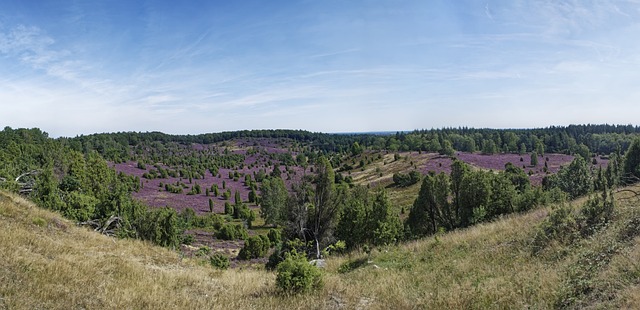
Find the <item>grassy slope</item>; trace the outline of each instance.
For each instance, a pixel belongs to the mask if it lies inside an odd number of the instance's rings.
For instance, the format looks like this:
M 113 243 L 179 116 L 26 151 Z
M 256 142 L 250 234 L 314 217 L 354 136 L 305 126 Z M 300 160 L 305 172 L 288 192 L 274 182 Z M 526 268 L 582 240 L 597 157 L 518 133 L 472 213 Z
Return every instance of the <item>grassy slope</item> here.
M 227 309 L 274 308 L 423 308 L 552 308 L 568 300 L 571 307 L 637 307 L 640 303 L 640 263 L 640 238 L 636 238 L 640 224 L 639 202 L 635 199 L 618 201 L 616 218 L 606 229 L 569 247 L 551 245 L 539 255 L 532 255 L 531 242 L 537 231 L 537 225 L 547 217 L 548 209 L 541 209 L 522 215 L 511 216 L 494 222 L 398 246 L 375 250 L 370 257 L 360 253 L 329 259 L 322 289 L 311 294 L 289 297 L 277 294 L 274 288 L 274 274 L 260 270 L 238 270 L 218 271 L 179 257 L 177 253 L 134 240 L 115 240 L 75 226 L 55 214 L 38 208 L 18 197 L 0 193 L 0 308 L 134 308 L 138 309 L 177 308 L 223 308 Z M 338 272 L 339 267 L 348 262 L 363 262 L 361 266 L 345 273 Z

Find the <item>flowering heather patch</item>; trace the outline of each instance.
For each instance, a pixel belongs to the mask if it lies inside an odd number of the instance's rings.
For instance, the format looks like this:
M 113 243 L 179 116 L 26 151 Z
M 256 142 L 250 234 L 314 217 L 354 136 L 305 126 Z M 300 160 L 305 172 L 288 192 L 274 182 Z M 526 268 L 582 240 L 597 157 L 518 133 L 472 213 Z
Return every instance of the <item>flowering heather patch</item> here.
M 451 158 L 434 153 L 428 154 L 426 162 L 420 165 L 419 170 L 421 173 L 425 174 L 429 172 L 433 172 L 437 174 L 442 173 L 450 174 L 452 162 Z
M 538 163 L 535 167 L 531 165 L 531 155 L 528 153 L 523 155 L 515 154 L 500 154 L 486 155 L 478 153 L 466 153 L 460 152 L 455 154 L 457 158 L 473 166 L 483 169 L 488 169 L 498 171 L 504 170 L 505 164 L 510 163 L 521 168 L 528 174 L 533 185 L 540 185 L 545 175 L 550 174 L 554 174 L 558 172 L 560 167 L 568 165 L 575 157 L 571 155 L 561 154 L 546 154 L 538 156 Z M 547 166 L 547 172 L 544 171 L 545 161 Z
M 567 166 L 575 157 L 571 155 L 561 154 L 545 154 L 538 157 L 538 163 L 535 167 L 530 165 L 531 161 L 530 154 L 521 155 L 517 154 L 502 154 L 486 155 L 478 153 L 473 153 L 457 152 L 455 155 L 456 158 L 476 168 L 498 171 L 502 171 L 507 163 L 511 163 L 516 166 L 522 168 L 528 175 L 531 171 L 530 179 L 533 185 L 540 185 L 545 175 L 557 173 L 562 166 Z M 449 174 L 451 171 L 452 158 L 434 153 L 425 154 L 411 153 L 406 155 L 413 161 L 418 163 L 418 168 L 421 173 L 435 172 L 437 174 L 443 172 Z M 593 170 L 599 167 L 606 168 L 609 159 L 597 157 Z M 545 161 L 547 166 L 547 172 L 545 172 Z M 590 163 L 594 159 L 589 159 Z
M 251 175 L 254 180 L 254 174 L 263 169 L 267 175 L 273 171 L 273 163 L 279 162 L 271 158 L 270 154 L 278 154 L 287 152 L 285 143 L 278 144 L 268 139 L 247 139 L 233 141 L 222 146 L 218 144 L 213 145 L 193 144 L 189 146 L 179 145 L 172 145 L 174 153 L 187 156 L 194 153 L 207 154 L 224 154 L 226 148 L 230 154 L 244 155 L 244 160 L 239 167 L 231 168 L 219 168 L 217 175 L 211 175 L 210 171 L 205 172 L 203 178 L 193 178 L 190 183 L 188 178 L 173 177 L 149 179 L 143 178 L 142 175 L 156 169 L 153 165 L 146 164 L 146 169 L 139 169 L 136 162 L 132 161 L 124 163 L 110 164 L 119 172 L 140 177 L 142 186 L 139 192 L 133 193 L 133 197 L 152 207 L 162 207 L 169 206 L 179 211 L 190 207 L 199 214 L 210 212 L 209 205 L 209 198 L 214 203 L 213 212 L 223 214 L 225 201 L 234 204 L 234 196 L 236 191 L 240 194 L 241 200 L 254 209 L 258 207 L 254 204 L 248 204 L 250 188 L 246 185 L 244 175 Z M 294 182 L 300 182 L 304 174 L 303 167 L 279 165 L 281 176 L 289 189 Z M 210 189 L 213 184 L 217 185 L 219 193 L 215 198 L 212 190 L 210 195 L 206 197 L 206 189 Z M 182 188 L 182 193 L 172 193 L 163 188 L 167 184 L 176 188 Z M 201 194 L 187 195 L 197 183 L 201 189 Z M 229 189 L 232 196 L 227 200 L 223 199 L 223 194 Z M 169 167 L 165 165 L 161 165 L 163 169 L 174 170 L 184 167 Z M 237 171 L 240 177 L 234 178 L 229 178 L 230 171 L 233 175 Z M 227 186 L 223 190 L 223 183 Z M 259 190 L 255 191 L 259 194 Z

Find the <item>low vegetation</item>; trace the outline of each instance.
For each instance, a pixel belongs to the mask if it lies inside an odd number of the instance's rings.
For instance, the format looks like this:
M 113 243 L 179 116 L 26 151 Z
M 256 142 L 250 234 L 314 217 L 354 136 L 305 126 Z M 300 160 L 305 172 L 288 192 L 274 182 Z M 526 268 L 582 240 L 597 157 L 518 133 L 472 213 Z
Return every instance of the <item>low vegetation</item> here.
M 242 308 L 299 307 L 307 302 L 318 308 L 377 308 L 392 304 L 400 308 L 454 308 L 523 307 L 550 308 L 619 307 L 633 305 L 634 294 L 621 296 L 617 292 L 640 283 L 632 276 L 619 283 L 623 271 L 636 274 L 622 257 L 634 251 L 640 217 L 634 208 L 638 203 L 640 140 L 635 138 L 624 153 L 620 148 L 607 156 L 593 156 L 594 145 L 569 145 L 570 157 L 545 154 L 545 149 L 559 147 L 531 132 L 529 136 L 499 132 L 498 136 L 451 131 L 428 131 L 394 135 L 404 145 L 414 139 L 429 141 L 412 153 L 402 153 L 391 145 L 383 153 L 361 138 L 333 138 L 350 147 L 331 151 L 294 140 L 245 139 L 217 144 L 180 144 L 175 141 L 135 142 L 115 153 L 87 149 L 80 153 L 72 140 L 53 140 L 36 130 L 5 130 L 0 133 L 0 156 L 6 164 L 0 168 L 2 193 L 0 220 L 7 223 L 2 240 L 6 271 L 0 277 L 10 283 L 0 287 L 0 302 L 9 307 L 57 308 L 52 294 L 79 307 L 96 307 L 81 293 L 49 281 L 64 279 L 63 283 L 74 283 L 63 273 L 93 269 L 103 281 L 96 287 L 113 289 L 131 300 L 116 300 L 108 293 L 95 294 L 96 298 L 124 308 L 150 308 L 159 305 L 147 299 L 134 300 L 142 291 L 119 282 L 151 278 L 145 289 L 175 296 L 173 307 L 215 307 L 211 300 L 193 296 L 191 290 L 210 296 L 211 285 L 237 289 L 224 297 L 211 293 L 214 302 L 230 302 Z M 25 302 L 19 290 L 41 289 L 50 291 L 42 304 Z M 180 204 L 149 208 L 136 192 L 156 198 L 169 197 Z M 482 153 L 456 153 L 460 148 L 473 146 L 471 136 L 480 139 Z M 190 290 L 162 282 L 177 277 L 193 284 Z M 240 283 L 220 284 L 232 277 L 256 280 L 242 289 Z M 112 158 L 117 166 L 127 159 L 127 168 L 117 173 L 102 156 Z M 425 164 L 433 168 L 424 174 L 418 172 Z M 422 149 L 439 152 L 422 156 Z M 528 167 L 522 156 L 531 153 Z M 552 158 L 565 158 L 566 167 Z M 99 280 L 84 279 L 83 286 Z M 509 160 L 496 166 L 494 159 Z M 523 143 L 512 149 L 519 136 Z M 117 257 L 110 266 L 105 258 Z M 115 245 L 106 249 L 104 242 Z
M 219 271 L 225 264 L 211 261 L 212 267 L 198 263 L 197 259 L 180 258 L 178 253 L 143 241 L 113 239 L 78 226 L 13 194 L 1 193 L 0 201 L 0 306 L 11 309 L 44 308 L 226 308 L 230 306 L 242 308 L 347 308 L 364 307 L 382 309 L 392 305 L 398 309 L 429 308 L 551 308 L 558 307 L 581 308 L 587 307 L 614 308 L 638 306 L 640 299 L 636 286 L 640 281 L 637 261 L 640 257 L 640 202 L 634 192 L 640 191 L 640 187 L 632 187 L 611 196 L 575 201 L 569 204 L 558 204 L 519 215 L 508 216 L 470 228 L 433 236 L 398 246 L 390 246 L 328 258 L 325 270 L 305 269 L 313 266 L 293 258 L 281 267 L 280 280 L 273 272 L 251 269 Z M 303 291 L 311 289 L 312 293 L 289 295 L 289 289 Z M 606 201 L 614 203 L 614 209 L 606 207 Z M 318 271 L 322 274 L 322 282 L 317 277 Z M 552 228 L 559 223 L 562 228 Z

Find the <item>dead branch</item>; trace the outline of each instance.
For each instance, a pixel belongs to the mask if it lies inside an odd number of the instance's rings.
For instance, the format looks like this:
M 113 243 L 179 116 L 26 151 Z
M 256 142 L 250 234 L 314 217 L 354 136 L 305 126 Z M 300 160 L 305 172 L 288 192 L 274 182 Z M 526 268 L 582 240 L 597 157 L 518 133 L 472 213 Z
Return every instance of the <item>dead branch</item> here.
M 79 222 L 78 225 L 83 226 L 87 226 L 91 227 L 95 231 L 108 236 L 114 236 L 116 231 L 120 228 L 121 224 L 122 218 L 118 216 L 112 216 L 108 219 L 102 224 L 99 220 L 95 219 L 83 222 Z
M 16 177 L 14 181 L 18 186 L 19 187 L 18 192 L 21 194 L 28 194 L 32 192 L 34 188 L 35 184 L 35 182 L 33 179 L 29 179 L 23 182 L 23 178 L 39 174 L 41 172 L 38 170 L 32 170 L 21 174 L 17 177 Z M 0 177 L 0 183 L 7 182 L 7 179 L 5 178 Z
M 626 200 L 638 197 L 640 196 L 640 192 L 635 191 L 630 189 L 626 189 L 620 189 L 615 192 L 616 194 L 625 192 L 629 192 L 633 194 L 632 196 L 628 197 L 618 198 L 621 200 Z
M 92 228 L 97 231 L 101 226 L 100 222 L 97 220 L 87 220 L 89 221 L 79 222 L 78 225 L 81 226 L 88 226 Z
M 36 175 L 40 172 L 37 170 L 31 170 L 33 171 L 26 172 L 22 174 L 20 174 L 17 178 L 16 176 L 15 182 L 19 183 L 20 185 L 20 182 L 19 182 L 21 178 L 32 175 Z
M 108 235 L 114 235 L 114 231 L 119 228 L 122 220 L 123 219 L 117 216 L 111 216 L 105 223 L 103 226 L 100 230 L 101 233 Z

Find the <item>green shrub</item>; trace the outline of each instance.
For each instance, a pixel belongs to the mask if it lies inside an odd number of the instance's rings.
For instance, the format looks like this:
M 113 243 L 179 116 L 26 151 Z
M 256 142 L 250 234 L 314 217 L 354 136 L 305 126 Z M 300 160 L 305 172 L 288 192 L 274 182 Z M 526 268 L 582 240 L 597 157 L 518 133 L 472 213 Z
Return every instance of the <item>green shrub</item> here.
M 579 219 L 581 226 L 581 232 L 583 236 L 587 236 L 599 229 L 613 217 L 614 205 L 613 196 L 605 190 L 602 194 L 602 196 L 596 196 L 592 197 L 586 202 L 581 210 Z
M 202 246 L 196 251 L 195 255 L 198 256 L 205 256 L 210 254 L 211 250 L 208 246 Z
M 238 257 L 240 259 L 245 260 L 262 257 L 266 255 L 269 248 L 270 248 L 270 244 L 269 239 L 265 236 L 261 235 L 259 236 L 252 236 L 245 240 L 244 247 L 240 251 Z
M 271 244 L 275 245 L 280 243 L 282 238 L 281 235 L 281 231 L 279 230 L 274 229 L 270 229 L 267 234 L 267 236 L 269 239 Z
M 44 219 L 39 217 L 36 217 L 32 219 L 32 223 L 37 226 L 42 227 L 47 226 L 47 220 Z
M 248 233 L 244 226 L 232 224 L 224 224 L 221 228 L 217 235 L 218 238 L 224 240 L 247 239 Z
M 181 240 L 181 244 L 190 245 L 195 241 L 195 237 L 193 235 L 189 234 L 183 234 Z
M 277 267 L 276 286 L 286 293 L 298 293 L 311 291 L 312 289 L 321 287 L 322 283 L 322 275 L 320 270 L 316 267 L 310 264 L 302 253 L 298 254 L 294 249 L 293 251 L 285 254 L 285 258 Z
M 233 206 L 228 202 L 225 202 L 224 207 L 224 213 L 228 215 L 233 215 L 235 211 Z
M 210 214 L 206 214 L 197 216 L 193 219 L 192 226 L 198 228 L 211 228 L 215 230 L 220 230 L 224 223 L 224 218 L 218 214 L 214 214 L 208 213 Z
M 226 269 L 230 266 L 230 261 L 228 257 L 220 253 L 216 253 L 210 257 L 210 264 L 214 267 L 218 269 Z

